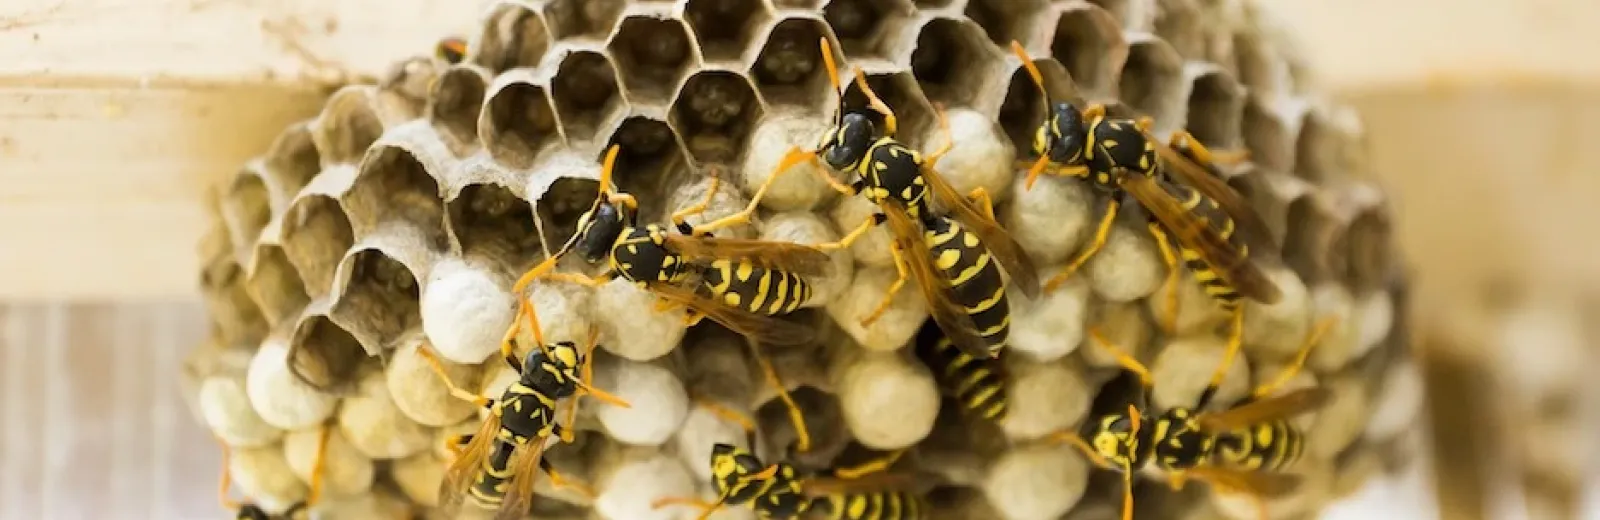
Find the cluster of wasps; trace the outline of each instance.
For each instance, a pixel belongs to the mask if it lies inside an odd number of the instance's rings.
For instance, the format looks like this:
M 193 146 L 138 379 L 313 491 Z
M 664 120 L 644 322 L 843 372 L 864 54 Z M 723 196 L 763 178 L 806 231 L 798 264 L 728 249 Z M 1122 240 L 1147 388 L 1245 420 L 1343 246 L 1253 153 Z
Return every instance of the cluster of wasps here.
M 898 277 L 876 308 L 860 320 L 865 327 L 878 318 L 909 279 L 915 282 L 928 302 L 931 319 L 916 336 L 916 351 L 968 416 L 997 422 L 1006 416 L 1005 376 L 998 360 L 1006 346 L 1010 322 L 1008 285 L 1027 298 L 1057 288 L 1102 248 L 1126 195 L 1149 216 L 1148 225 L 1168 265 L 1167 312 L 1174 315 L 1180 263 L 1232 319 L 1225 356 L 1194 407 L 1168 409 L 1151 422 L 1149 370 L 1090 330 L 1090 337 L 1141 382 L 1141 397 L 1086 421 L 1084 432 L 1063 432 L 1053 437 L 1078 447 L 1094 464 L 1124 474 L 1124 519 L 1132 518 L 1132 473 L 1151 462 L 1168 473 L 1176 487 L 1189 478 L 1258 497 L 1278 493 L 1298 483 L 1285 469 L 1301 455 L 1303 434 L 1287 420 L 1324 404 L 1330 395 L 1320 387 L 1277 393 L 1278 387 L 1294 375 L 1328 323 L 1319 324 L 1284 374 L 1220 411 L 1210 411 L 1211 402 L 1241 343 L 1244 298 L 1271 305 L 1282 296 L 1261 267 L 1277 249 L 1260 218 L 1219 176 L 1216 165 L 1240 158 L 1212 152 L 1181 130 L 1164 144 L 1150 135 L 1151 120 L 1112 117 L 1104 105 L 1078 106 L 1049 98 L 1044 78 L 1020 44 L 1011 45 L 1042 94 L 1048 110 L 1033 139 L 1034 161 L 1025 162 L 1028 189 L 1043 175 L 1083 179 L 1108 200 L 1092 241 L 1060 272 L 1042 284 L 1030 259 L 995 219 L 989 196 L 980 188 L 962 195 L 934 170 L 953 145 L 942 109 L 937 116 L 947 140 L 926 156 L 895 139 L 896 117 L 856 69 L 854 79 L 868 103 L 864 110 L 846 110 L 844 89 L 829 41 L 823 37 L 820 50 L 838 103 L 833 123 L 812 150 L 792 147 L 743 211 L 695 227 L 686 218 L 706 211 L 717 189 L 715 176 L 704 200 L 671 215 L 672 226 L 638 223 L 639 201 L 611 183 L 619 148 L 613 144 L 604 155 L 596 201 L 579 219 L 577 232 L 556 252 L 526 272 L 513 287 L 518 295 L 537 279 L 596 286 L 618 277 L 650 291 L 669 308 L 683 308 L 686 325 L 708 318 L 760 345 L 804 345 L 816 340 L 812 329 L 781 319 L 812 297 L 812 278 L 828 276 L 829 251 L 846 248 L 872 228 L 887 224 L 892 236 L 891 253 Z M 583 484 L 559 474 L 541 457 L 547 446 L 574 438 L 556 417 L 559 403 L 585 393 L 616 407 L 629 403 L 591 386 L 588 360 L 598 342 L 594 332 L 583 349 L 570 342 L 545 343 L 534 307 L 519 298 L 518 318 L 501 342 L 502 359 L 522 376 L 496 400 L 464 390 L 451 383 L 436 359 L 422 351 L 454 395 L 490 410 L 478 433 L 453 440 L 455 456 L 441 486 L 441 507 L 450 512 L 469 500 L 496 511 L 496 519 L 522 518 L 532 504 L 534 475 L 542 471 L 557 485 L 588 492 Z M 718 443 L 709 460 L 717 501 L 667 496 L 656 507 L 687 504 L 702 509 L 701 520 L 723 506 L 745 506 L 767 519 L 907 520 L 925 517 L 929 508 L 904 475 L 890 472 L 899 451 L 857 467 L 809 471 L 788 462 L 765 463 L 748 449 Z M 814 169 L 827 184 L 845 196 L 863 195 L 879 209 L 836 242 L 813 245 L 716 237 L 713 231 L 749 223 L 772 183 L 789 168 L 809 161 L 827 166 Z M 754 356 L 789 408 L 801 452 L 809 448 L 804 419 L 759 351 Z M 559 261 L 574 250 L 588 263 L 606 266 L 598 276 L 556 271 Z M 519 360 L 511 344 L 525 321 L 538 347 Z M 446 40 L 436 49 L 440 58 L 454 64 L 466 55 L 462 41 Z M 848 185 L 828 171 L 845 174 Z M 577 412 L 569 405 L 567 425 Z

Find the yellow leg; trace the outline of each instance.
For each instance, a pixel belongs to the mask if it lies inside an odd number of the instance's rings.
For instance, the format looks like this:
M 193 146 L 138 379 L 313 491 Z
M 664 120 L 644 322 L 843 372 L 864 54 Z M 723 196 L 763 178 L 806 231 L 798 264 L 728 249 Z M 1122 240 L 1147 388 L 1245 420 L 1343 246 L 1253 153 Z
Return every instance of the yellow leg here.
M 1113 464 L 1098 453 L 1085 441 L 1075 433 L 1064 431 L 1053 434 L 1048 438 L 1053 441 L 1066 443 L 1075 447 L 1095 466 L 1107 469 L 1116 469 L 1120 466 Z
M 733 226 L 748 224 L 770 188 L 780 176 L 788 172 L 790 168 L 802 162 L 815 159 L 815 154 L 803 151 L 796 147 L 791 147 L 772 172 L 752 196 L 745 209 L 738 212 L 704 224 L 696 227 L 699 232 L 710 232 Z M 821 168 L 816 168 L 819 174 L 838 190 L 842 186 L 825 171 Z M 715 190 L 708 192 L 707 204 L 708 203 Z M 842 191 L 853 194 L 846 185 Z
M 686 327 L 691 327 L 700 323 L 705 317 L 705 315 L 690 309 L 686 311 L 683 321 Z
M 818 244 L 814 246 L 818 250 L 826 252 L 850 247 L 855 242 L 870 229 L 879 225 L 885 221 L 885 216 L 880 213 L 875 213 L 870 215 L 856 228 L 837 241 L 833 242 Z
M 310 488 L 304 506 L 309 509 L 318 503 L 322 491 L 326 462 L 326 451 L 334 426 L 330 424 L 325 424 L 320 433 L 309 484 Z
M 1087 105 L 1082 112 L 1083 119 L 1087 122 L 1092 123 L 1095 119 L 1100 118 L 1105 116 L 1107 112 L 1105 105 L 1097 103 Z
M 1204 407 L 1225 378 L 1228 371 L 1242 344 L 1243 322 L 1243 306 L 1237 306 L 1233 311 L 1228 342 L 1223 358 L 1211 377 L 1207 386 L 1195 408 L 1199 409 Z
M 592 277 L 576 273 L 550 273 L 544 277 L 549 280 L 554 281 L 573 283 L 592 288 L 596 288 L 608 282 L 610 278 L 610 274 L 604 274 L 600 276 Z
M 1326 332 L 1339 320 L 1335 317 L 1326 317 L 1317 323 L 1310 334 L 1299 349 L 1294 359 L 1286 366 L 1272 380 L 1257 387 L 1252 393 L 1252 398 L 1262 398 L 1271 394 L 1294 377 L 1304 365 L 1312 349 L 1319 343 Z
M 1245 149 L 1225 151 L 1212 151 L 1186 130 L 1177 130 L 1172 133 L 1168 141 L 1169 145 L 1174 149 L 1187 150 L 1190 157 L 1202 166 L 1208 169 L 1212 166 L 1222 164 L 1231 165 L 1240 163 L 1249 159 L 1249 151 Z
M 418 347 L 417 353 L 423 357 L 433 371 L 448 388 L 452 396 L 464 401 L 471 402 L 479 406 L 488 407 L 492 402 L 489 398 L 460 388 L 450 379 L 441 362 L 426 348 Z
M 691 216 L 697 215 L 705 212 L 715 197 L 720 186 L 721 179 L 713 175 L 707 188 L 705 197 L 699 202 L 676 212 L 671 215 L 672 222 L 681 229 L 687 225 L 686 219 Z
M 865 74 L 860 68 L 855 69 L 855 80 L 857 84 L 867 98 L 870 106 L 873 110 L 877 111 L 883 115 L 885 119 L 883 136 L 893 138 L 897 131 L 897 121 L 896 117 L 890 109 L 877 95 L 868 84 Z
M 598 338 L 599 332 L 597 328 L 592 328 L 582 357 L 583 365 L 577 386 L 585 394 L 611 405 L 626 408 L 631 408 L 631 404 L 621 398 L 593 386 L 593 354 L 598 345 Z
M 771 362 L 759 350 L 758 346 L 752 343 L 752 357 L 761 369 L 767 382 L 777 393 L 778 398 L 782 401 L 786 408 L 793 427 L 796 433 L 796 448 L 798 452 L 803 453 L 809 452 L 811 448 L 811 438 L 801 409 L 789 393 Z
M 230 511 L 236 511 L 242 506 L 239 502 L 232 499 L 229 496 L 231 485 L 231 473 L 230 468 L 231 448 L 219 438 L 218 441 L 221 446 L 222 452 L 222 469 L 219 481 L 218 492 L 218 499 L 223 508 Z
M 1177 256 L 1169 237 L 1161 228 L 1159 224 L 1151 222 L 1148 228 L 1156 241 L 1161 255 L 1168 271 L 1167 279 L 1162 287 L 1165 295 L 1164 308 L 1160 319 L 1162 327 L 1167 334 L 1172 334 L 1177 328 L 1177 312 L 1179 301 L 1179 291 L 1181 280 L 1181 272 Z
M 718 417 L 738 425 L 747 433 L 755 431 L 756 426 L 753 420 L 746 414 L 737 411 L 727 406 L 717 402 L 706 399 L 696 398 L 695 403 Z
M 1151 383 L 1152 377 L 1148 369 L 1136 359 L 1126 352 L 1120 349 L 1102 335 L 1097 328 L 1091 328 L 1088 332 L 1095 345 L 1113 356 L 1119 366 L 1132 372 L 1139 377 L 1141 384 L 1148 387 Z
M 559 472 L 553 468 L 547 468 L 546 472 L 549 478 L 552 486 L 557 489 L 569 489 L 586 498 L 592 499 L 595 497 L 595 493 L 591 487 L 586 484 L 574 479 L 570 479 L 565 477 Z
M 861 327 L 868 327 L 880 317 L 890 306 L 895 296 L 903 287 L 909 276 L 906 260 L 903 258 L 904 252 L 898 241 L 891 243 L 891 255 L 897 271 L 897 278 L 890 286 L 877 307 L 866 317 L 861 320 Z
M 468 436 L 458 435 L 451 435 L 445 439 L 445 448 L 450 452 L 453 457 L 458 458 L 462 455 L 465 450 L 464 446 L 466 443 L 462 441 Z
M 1067 280 L 1104 246 L 1120 206 L 1120 202 L 1113 198 L 1108 200 L 1106 210 L 1101 219 L 1091 243 L 1063 268 L 1061 272 L 1049 279 L 1043 287 L 1046 293 L 1054 290 Z
M 938 148 L 924 157 L 924 166 L 930 170 L 934 168 L 939 160 L 953 148 L 953 134 L 946 114 L 943 106 L 939 104 L 935 104 L 934 109 L 935 115 L 941 131 L 946 141 Z
M 904 453 L 906 449 L 899 449 L 857 465 L 834 469 L 831 472 L 834 477 L 842 479 L 854 479 L 872 474 L 886 471 L 895 464 Z
M 671 506 L 678 505 L 689 506 L 700 510 L 700 514 L 696 518 L 696 520 L 705 520 L 722 506 L 722 500 L 715 502 L 709 502 L 695 498 L 681 497 L 665 497 L 653 501 L 651 505 L 653 509 L 659 509 Z
M 981 212 L 991 221 L 997 222 L 992 201 L 992 198 L 984 187 L 980 186 L 975 188 L 968 194 L 968 198 L 972 200 Z

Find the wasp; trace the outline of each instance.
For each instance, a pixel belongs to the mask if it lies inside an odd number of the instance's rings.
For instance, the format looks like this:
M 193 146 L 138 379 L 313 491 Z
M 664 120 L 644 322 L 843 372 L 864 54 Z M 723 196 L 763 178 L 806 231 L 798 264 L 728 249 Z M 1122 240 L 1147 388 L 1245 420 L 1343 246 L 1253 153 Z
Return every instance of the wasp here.
M 876 308 L 860 321 L 868 327 L 885 311 L 908 278 L 915 279 L 929 303 L 930 313 L 961 350 L 988 358 L 1004 346 L 1008 334 L 1009 310 L 1001 268 L 1029 298 L 1038 293 L 1037 274 L 1031 261 L 1012 237 L 995 221 L 989 195 L 982 187 L 963 197 L 934 170 L 938 161 L 953 145 L 946 117 L 938 110 L 938 118 L 947 140 L 927 157 L 896 139 L 897 121 L 893 113 L 868 85 L 863 70 L 855 70 L 855 82 L 868 100 L 869 108 L 883 117 L 883 133 L 866 113 L 845 110 L 844 90 L 828 39 L 819 41 L 838 105 L 833 126 L 823 133 L 815 150 L 790 149 L 764 184 L 757 189 L 747 209 L 703 226 L 710 229 L 747 222 L 774 181 L 791 167 L 807 161 L 826 163 L 829 169 L 849 174 L 856 179 L 848 186 L 821 169 L 816 170 L 829 186 L 846 196 L 864 195 L 881 209 L 837 242 L 817 246 L 824 251 L 848 247 L 871 228 L 888 223 L 895 238 L 890 247 L 898 276 Z
M 586 362 L 597 344 L 598 330 L 591 330 L 587 346 L 582 351 L 573 342 L 561 342 L 532 349 L 522 361 L 511 354 L 503 359 L 521 375 L 497 400 L 461 389 L 452 382 L 437 358 L 425 349 L 419 351 L 455 397 L 481 406 L 490 412 L 476 433 L 451 439 L 450 443 L 457 456 L 445 473 L 440 492 L 442 511 L 455 511 L 467 496 L 483 507 L 498 509 L 495 519 L 506 520 L 524 517 L 531 505 L 535 468 L 549 476 L 553 486 L 571 488 L 585 494 L 592 494 L 585 486 L 561 476 L 542 455 L 553 437 L 569 444 L 573 439 L 573 431 L 559 423 L 555 416 L 558 401 L 576 396 L 580 391 L 613 405 L 627 407 L 627 402 L 591 386 L 592 366 Z M 568 407 L 567 425 L 576 417 L 576 404 Z
M 930 367 L 943 391 L 955 397 L 960 403 L 963 413 L 969 416 L 996 421 L 1004 419 L 1007 409 L 1006 385 L 1000 360 L 995 358 L 984 358 L 973 356 L 960 349 L 930 319 L 919 331 L 915 340 L 915 351 L 919 358 Z
M 234 511 L 236 520 L 272 520 L 281 519 L 286 520 L 304 517 L 309 518 L 310 509 L 318 503 L 321 491 L 326 449 L 333 425 L 325 425 L 320 433 L 311 476 L 310 489 L 305 499 L 290 506 L 280 515 L 274 516 L 255 503 L 237 501 L 230 498 L 231 478 L 229 467 L 231 448 L 219 439 L 222 449 L 222 469 L 218 492 L 219 501 L 226 510 Z
M 1047 291 L 1060 285 L 1104 245 L 1125 193 L 1130 196 L 1151 216 L 1147 226 L 1157 243 L 1168 267 L 1166 329 L 1175 329 L 1179 259 L 1219 306 L 1232 315 L 1225 368 L 1236 353 L 1242 341 L 1243 297 L 1268 305 L 1279 302 L 1282 293 L 1257 264 L 1277 250 L 1264 223 L 1246 201 L 1210 171 L 1220 159 L 1185 131 L 1177 131 L 1172 140 L 1182 151 L 1158 143 L 1149 135 L 1152 119 L 1132 120 L 1108 117 L 1105 105 L 1094 104 L 1081 112 L 1069 102 L 1051 102 L 1041 73 L 1019 43 L 1013 41 L 1011 47 L 1043 94 L 1050 112 L 1036 132 L 1032 148 L 1039 157 L 1028 172 L 1027 187 L 1049 166 L 1054 165 L 1058 175 L 1088 178 L 1093 189 L 1107 196 L 1106 210 L 1090 244 L 1044 285 Z M 1167 175 L 1173 173 L 1184 182 L 1173 182 Z M 1221 371 L 1213 378 L 1220 381 Z
M 637 201 L 633 196 L 613 190 L 611 178 L 619 147 L 613 144 L 604 158 L 598 196 L 592 207 L 579 218 L 578 231 L 560 250 L 524 274 L 513 288 L 519 295 L 536 279 L 560 280 L 596 287 L 618 276 L 643 287 L 670 304 L 688 308 L 686 322 L 691 325 L 706 317 L 759 342 L 778 345 L 808 344 L 815 336 L 812 329 L 774 317 L 794 311 L 813 296 L 813 288 L 804 276 L 825 276 L 830 259 L 827 254 L 815 248 L 791 243 L 716 237 L 687 223 L 686 217 L 706 211 L 720 181 L 715 176 L 704 200 L 672 215 L 676 234 L 657 224 L 641 226 L 637 223 Z M 608 270 L 597 276 L 552 272 L 559 260 L 574 248 L 589 263 L 609 262 Z M 536 311 L 522 299 L 520 315 L 538 329 Z M 502 350 L 509 350 L 510 334 L 502 344 Z
M 1140 396 L 1125 410 L 1104 414 L 1085 423 L 1091 430 L 1085 437 L 1070 433 L 1060 433 L 1053 437 L 1074 445 L 1096 465 L 1122 473 L 1125 482 L 1123 520 L 1132 520 L 1132 472 L 1152 462 L 1169 476 L 1169 485 L 1179 490 L 1187 478 L 1195 478 L 1217 487 L 1255 496 L 1266 519 L 1264 496 L 1280 494 L 1298 486 L 1299 477 L 1281 471 L 1289 468 L 1303 453 L 1305 434 L 1288 421 L 1296 415 L 1320 409 L 1331 397 L 1327 388 L 1313 387 L 1277 394 L 1277 390 L 1293 378 L 1323 334 L 1333 323 L 1331 318 L 1318 323 L 1291 362 L 1277 376 L 1254 389 L 1247 398 L 1221 411 L 1207 411 L 1221 383 L 1209 382 L 1192 407 L 1176 407 L 1165 411 L 1149 425 L 1144 418 L 1152 388 L 1150 371 L 1134 358 L 1117 348 L 1094 330 L 1089 331 L 1094 343 L 1114 355 L 1119 365 L 1139 378 Z M 1225 374 L 1227 364 L 1218 369 Z
M 447 37 L 438 41 L 435 46 L 435 57 L 440 60 L 452 65 L 460 63 L 465 57 L 467 50 L 467 43 L 464 38 L 456 37 Z

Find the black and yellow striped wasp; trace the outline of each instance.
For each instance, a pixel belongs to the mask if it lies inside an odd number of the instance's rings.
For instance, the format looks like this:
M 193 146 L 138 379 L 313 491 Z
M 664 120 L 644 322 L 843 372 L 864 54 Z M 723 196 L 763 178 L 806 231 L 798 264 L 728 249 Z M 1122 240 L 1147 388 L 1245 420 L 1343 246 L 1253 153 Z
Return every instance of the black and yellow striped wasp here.
M 453 36 L 443 38 L 436 43 L 434 53 L 436 58 L 448 64 L 454 65 L 460 63 L 464 59 L 467 52 L 467 43 L 465 39 Z
M 815 151 L 790 150 L 743 211 L 702 226 L 709 229 L 748 222 L 771 184 L 791 167 L 806 161 L 821 161 L 834 171 L 844 172 L 856 179 L 846 186 L 821 168 L 816 170 L 829 185 L 846 196 L 864 195 L 880 209 L 836 243 L 818 245 L 819 249 L 829 250 L 848 247 L 873 227 L 887 223 L 894 238 L 890 248 L 899 275 L 876 308 L 860 321 L 864 327 L 872 324 L 888 307 L 908 278 L 915 279 L 927 299 L 932 316 L 960 348 L 976 356 L 991 356 L 1005 345 L 1010 315 L 1001 268 L 1029 298 L 1038 292 L 1037 274 L 1031 261 L 1012 237 L 995 221 L 988 193 L 980 187 L 964 197 L 934 170 L 938 161 L 953 145 L 947 120 L 941 109 L 937 117 L 947 139 L 941 147 L 926 156 L 896 140 L 897 118 L 867 83 L 865 73 L 857 68 L 854 78 L 872 110 L 883 117 L 882 136 L 867 113 L 845 110 L 845 95 L 830 43 L 823 37 L 821 54 L 838 102 L 834 126 L 824 133 Z
M 760 343 L 774 345 L 799 345 L 813 341 L 813 329 L 774 317 L 794 311 L 811 297 L 814 289 L 804 276 L 825 276 L 830 260 L 827 254 L 815 248 L 792 243 L 716 237 L 685 222 L 687 217 L 706 210 L 720 182 L 715 176 L 704 200 L 672 215 L 677 234 L 657 224 L 637 225 L 637 201 L 630 195 L 614 191 L 611 180 L 619 148 L 614 144 L 606 153 L 601 174 L 599 194 L 592 208 L 580 218 L 577 233 L 556 253 L 525 273 L 514 286 L 514 292 L 520 295 L 533 280 L 546 279 L 572 282 L 595 287 L 618 275 L 645 288 L 667 302 L 689 309 L 688 324 L 707 318 Z M 609 262 L 608 270 L 597 276 L 552 272 L 561 258 L 574 248 L 589 263 Z M 521 316 L 538 328 L 536 310 L 520 298 Z M 510 348 L 508 334 L 502 350 Z
M 231 478 L 229 463 L 231 455 L 231 448 L 219 439 L 222 449 L 222 471 L 218 491 L 219 501 L 225 509 L 234 512 L 236 520 L 290 520 L 300 518 L 310 518 L 310 509 L 318 504 L 321 493 L 327 444 L 333 428 L 331 423 L 322 427 L 312 468 L 308 494 L 305 499 L 292 505 L 279 515 L 271 515 L 260 505 L 250 502 L 240 502 L 230 498 Z
M 457 457 L 446 470 L 440 491 L 440 509 L 453 513 L 469 496 L 480 506 L 497 510 L 495 519 L 506 520 L 525 517 L 532 501 L 536 469 L 549 476 L 553 486 L 573 488 L 581 493 L 593 495 L 585 486 L 562 476 L 542 455 L 554 438 L 566 443 L 573 440 L 573 431 L 556 420 L 556 410 L 559 400 L 576 397 L 580 392 L 617 406 L 629 406 L 627 402 L 590 386 L 592 367 L 586 362 L 598 343 L 598 329 L 591 331 L 587 346 L 582 351 L 570 341 L 546 345 L 536 331 L 535 338 L 541 347 L 531 349 L 525 359 L 519 361 L 512 353 L 503 358 L 520 376 L 497 400 L 461 389 L 451 381 L 437 358 L 426 349 L 418 350 L 455 397 L 477 404 L 490 411 L 477 433 L 450 440 Z M 571 425 L 576 415 L 576 403 L 570 403 L 566 425 Z
M 1063 432 L 1053 437 L 1076 446 L 1097 466 L 1122 473 L 1125 482 L 1123 520 L 1132 520 L 1132 473 L 1151 462 L 1168 475 L 1171 487 L 1179 490 L 1190 477 L 1218 488 L 1251 495 L 1266 518 L 1264 496 L 1278 495 L 1298 486 L 1299 476 L 1283 472 L 1299 459 L 1304 449 L 1304 433 L 1289 422 L 1296 415 L 1317 410 L 1329 400 L 1331 394 L 1326 388 L 1312 387 L 1278 393 L 1280 388 L 1294 378 L 1310 353 L 1333 322 L 1329 318 L 1316 325 L 1293 360 L 1273 378 L 1256 387 L 1246 398 L 1220 411 L 1208 410 L 1222 382 L 1218 377 L 1209 382 L 1193 406 L 1168 409 L 1152 422 L 1146 419 L 1152 388 L 1151 374 L 1144 365 L 1106 340 L 1097 330 L 1089 331 L 1095 344 L 1111 353 L 1123 368 L 1137 377 L 1140 387 L 1138 398 L 1123 411 L 1117 408 L 1086 421 L 1087 435 Z M 1226 374 L 1227 364 L 1217 370 Z
M 1033 148 L 1039 157 L 1028 172 L 1028 187 L 1051 165 L 1059 175 L 1088 178 L 1093 189 L 1107 196 L 1107 207 L 1090 244 L 1044 285 L 1048 291 L 1067 279 L 1104 245 L 1125 194 L 1130 195 L 1150 215 L 1149 230 L 1154 237 L 1168 266 L 1166 327 L 1170 332 L 1175 326 L 1179 258 L 1215 302 L 1232 316 L 1226 360 L 1230 362 L 1242 342 L 1243 297 L 1270 305 L 1282 299 L 1281 291 L 1257 263 L 1275 259 L 1277 249 L 1265 224 L 1247 202 L 1208 169 L 1215 167 L 1216 156 L 1183 130 L 1171 139 L 1182 151 L 1157 143 L 1147 132 L 1152 123 L 1148 117 L 1135 120 L 1108 117 L 1105 105 L 1093 104 L 1081 113 L 1069 102 L 1050 102 L 1041 73 L 1021 45 L 1013 41 L 1012 48 L 1045 97 L 1050 112 L 1035 134 Z M 1175 174 L 1182 182 L 1175 182 L 1167 175 Z
M 955 346 L 933 320 L 928 320 L 914 338 L 915 353 L 932 371 L 942 391 L 959 401 L 962 412 L 969 417 L 993 421 L 1003 420 L 1008 410 L 1005 375 L 1000 359 L 973 356 Z

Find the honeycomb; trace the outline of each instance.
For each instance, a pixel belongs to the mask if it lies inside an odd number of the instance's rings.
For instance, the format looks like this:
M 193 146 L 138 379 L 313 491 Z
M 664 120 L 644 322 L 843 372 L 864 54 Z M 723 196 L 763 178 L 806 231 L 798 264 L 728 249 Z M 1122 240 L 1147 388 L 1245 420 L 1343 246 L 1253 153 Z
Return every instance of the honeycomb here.
M 229 468 L 237 493 L 276 513 L 307 496 L 314 432 L 332 424 L 320 516 L 333 519 L 431 513 L 447 459 L 443 437 L 477 429 L 479 412 L 452 397 L 416 355 L 421 347 L 439 352 L 457 384 L 495 396 L 515 377 L 494 354 L 521 296 L 537 305 L 548 341 L 582 341 L 592 326 L 601 331 L 595 383 L 633 403 L 630 409 L 586 401 L 576 422 L 578 441 L 547 452 L 555 467 L 592 485 L 592 497 L 539 484 L 534 518 L 691 519 L 689 508 L 651 509 L 651 501 L 667 495 L 711 497 L 707 461 L 713 443 L 747 444 L 743 430 L 702 403 L 746 411 L 758 422 L 758 451 L 773 461 L 797 435 L 739 337 L 708 323 L 688 330 L 637 287 L 618 281 L 593 289 L 552 281 L 515 296 L 511 282 L 567 239 L 596 194 L 600 155 L 610 144 L 622 145 L 615 182 L 640 199 L 643 220 L 655 221 L 706 196 L 713 174 L 723 180 L 705 218 L 740 210 L 790 145 L 811 146 L 837 106 L 822 68 L 818 38 L 828 39 L 899 115 L 902 141 L 926 151 L 939 143 L 935 106 L 948 110 L 956 144 L 939 171 L 961 191 L 982 186 L 995 196 L 999 218 L 1049 277 L 1089 239 L 1102 202 L 1081 182 L 1051 178 L 1026 191 L 1015 168 L 1044 112 L 1041 94 L 1005 46 L 1020 41 L 1043 69 L 1053 99 L 1099 102 L 1154 118 L 1157 136 L 1185 128 L 1213 149 L 1248 149 L 1253 160 L 1224 174 L 1268 221 L 1285 262 L 1268 273 L 1286 296 L 1275 306 L 1247 304 L 1244 353 L 1229 370 L 1217 401 L 1230 402 L 1277 372 L 1319 318 L 1339 317 L 1294 384 L 1327 386 L 1335 399 L 1303 422 L 1310 431 L 1301 487 L 1266 500 L 1272 518 L 1311 518 L 1324 505 L 1354 492 L 1372 475 L 1398 470 L 1416 450 L 1410 422 L 1419 407 L 1406 321 L 1407 273 L 1391 242 L 1392 212 L 1369 170 L 1359 117 L 1318 95 L 1280 28 L 1243 0 L 507 0 L 488 8 L 464 62 L 452 65 L 422 55 L 395 64 L 377 84 L 348 85 L 332 94 L 319 116 L 286 128 L 270 147 L 212 192 L 213 225 L 202 244 L 202 285 L 214 333 L 187 361 L 184 384 L 197 416 L 234 452 Z M 904 463 L 928 479 L 936 519 L 1115 519 L 1122 481 L 1048 435 L 1083 424 L 1096 400 L 1123 390 L 1114 361 L 1085 338 L 1091 326 L 1153 367 L 1157 407 L 1192 401 L 1221 357 L 1220 314 L 1188 275 L 1180 281 L 1178 327 L 1170 337 L 1154 325 L 1167 272 L 1135 212 L 1124 211 L 1102 252 L 1059 290 L 1034 300 L 1013 299 L 1013 333 L 1005 367 L 1010 413 L 997 424 L 966 422 L 906 346 L 928 314 L 916 291 L 905 291 L 871 329 L 857 323 L 894 278 L 883 230 L 835 254 L 833 274 L 793 319 L 817 323 L 826 339 L 817 347 L 767 351 L 809 422 L 815 447 L 794 461 L 825 468 L 856 451 L 913 448 Z M 755 224 L 728 234 L 809 243 L 835 240 L 872 210 L 862 198 L 841 199 L 814 176 L 794 171 L 774 185 Z M 1138 479 L 1136 510 L 1159 518 L 1256 518 L 1251 501 L 1196 485 L 1173 493 L 1158 479 Z M 713 518 L 752 518 L 747 510 L 728 508 Z M 858 107 L 863 95 L 851 85 L 845 103 Z

